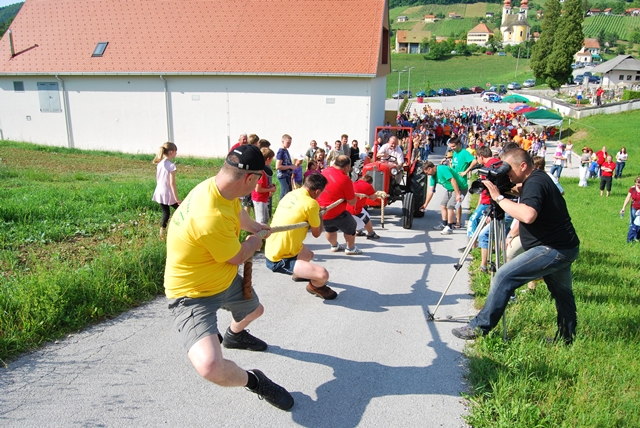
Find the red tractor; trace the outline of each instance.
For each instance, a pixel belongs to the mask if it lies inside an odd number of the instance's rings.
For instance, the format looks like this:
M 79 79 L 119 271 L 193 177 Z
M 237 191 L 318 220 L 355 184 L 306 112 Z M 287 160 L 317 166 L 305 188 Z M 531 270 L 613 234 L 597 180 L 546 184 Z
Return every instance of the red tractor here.
M 394 135 L 400 140 L 403 135 L 408 136 L 407 152 L 403 164 L 403 178 L 401 183 L 396 182 L 396 175 L 400 172 L 393 156 L 383 160 L 376 157 L 379 149 L 377 140 L 373 148 L 373 159 L 367 163 L 360 161 L 356 162 L 353 168 L 354 179 L 367 174 L 372 177 L 373 181 L 372 185 L 376 191 L 383 191 L 389 195 L 387 199 L 367 199 L 367 205 L 374 208 L 393 203 L 398 200 L 402 200 L 402 226 L 406 229 L 411 229 L 414 217 L 421 217 L 425 214 L 419 210 L 425 200 L 426 193 L 425 189 L 426 177 L 422 169 L 422 163 L 414 153 L 412 138 L 412 127 L 394 127 L 376 127 L 376 137 L 381 130 L 389 136 Z M 384 222 L 382 218 L 382 226 L 384 229 Z

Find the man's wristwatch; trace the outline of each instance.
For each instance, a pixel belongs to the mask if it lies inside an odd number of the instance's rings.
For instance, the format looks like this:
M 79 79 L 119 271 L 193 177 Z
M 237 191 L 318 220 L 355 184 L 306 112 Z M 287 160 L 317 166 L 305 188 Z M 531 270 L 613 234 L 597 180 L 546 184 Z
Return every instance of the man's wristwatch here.
M 506 198 L 502 195 L 499 195 L 496 199 L 496 203 L 498 203 L 498 205 L 501 201 L 505 199 Z

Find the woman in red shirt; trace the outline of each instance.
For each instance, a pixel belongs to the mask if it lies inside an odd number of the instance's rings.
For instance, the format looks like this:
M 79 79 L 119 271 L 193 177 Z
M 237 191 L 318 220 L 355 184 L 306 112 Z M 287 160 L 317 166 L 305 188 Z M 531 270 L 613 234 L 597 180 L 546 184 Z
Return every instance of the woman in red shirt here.
M 615 164 L 612 160 L 611 155 L 607 155 L 605 160 L 600 167 L 601 173 L 600 192 L 600 196 L 603 196 L 603 192 L 606 185 L 606 196 L 609 197 L 612 185 L 613 173 L 615 169 Z
M 635 223 L 640 216 L 640 176 L 638 176 L 635 181 L 635 185 L 630 188 L 627 196 L 624 202 L 622 210 L 620 211 L 620 215 L 623 216 L 627 205 L 631 200 L 630 217 L 630 227 L 627 239 L 627 242 L 640 239 L 639 232 L 640 234 L 640 226 L 636 225 Z

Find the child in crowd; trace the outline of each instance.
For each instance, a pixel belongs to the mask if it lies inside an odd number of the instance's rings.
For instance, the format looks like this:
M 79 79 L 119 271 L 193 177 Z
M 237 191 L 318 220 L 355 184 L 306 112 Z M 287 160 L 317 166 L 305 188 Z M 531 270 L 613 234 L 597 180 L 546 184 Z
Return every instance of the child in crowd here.
M 304 158 L 304 156 L 300 154 L 296 154 L 294 158 L 294 164 L 296 168 L 293 172 L 291 178 L 292 182 L 291 187 L 293 189 L 297 189 L 302 187 L 303 182 L 303 178 L 302 165 Z
M 176 168 L 175 164 L 171 162 L 177 155 L 177 147 L 174 143 L 168 142 L 160 147 L 153 161 L 157 165 L 156 170 L 156 176 L 157 184 L 153 195 L 152 200 L 160 204 L 162 211 L 162 217 L 159 238 L 164 239 L 166 229 L 170 215 L 170 207 L 177 209 L 181 201 L 178 197 L 175 176 L 176 172 Z
M 258 181 L 254 190 L 251 194 L 252 202 L 254 207 L 255 219 L 258 223 L 268 224 L 270 219 L 269 200 L 270 198 L 276 190 L 276 185 L 272 183 L 272 173 L 270 166 L 276 154 L 269 148 L 266 147 L 261 149 L 265 162 L 265 164 L 271 173 L 263 171 L 262 176 Z
M 357 232 L 357 236 L 366 236 L 368 239 L 375 240 L 380 238 L 373 229 L 371 220 L 369 215 L 365 208 L 367 199 L 358 197 L 357 198 L 355 206 L 347 205 L 347 210 L 353 217 L 356 222 Z M 370 175 L 366 175 L 353 183 L 354 190 L 356 194 L 362 194 L 366 195 L 371 199 L 375 199 L 375 190 L 372 185 L 373 179 Z
M 318 169 L 318 163 L 314 160 L 310 160 L 308 163 L 307 167 L 307 171 L 305 172 L 304 176 L 305 180 L 307 176 L 316 173 L 321 173 Z

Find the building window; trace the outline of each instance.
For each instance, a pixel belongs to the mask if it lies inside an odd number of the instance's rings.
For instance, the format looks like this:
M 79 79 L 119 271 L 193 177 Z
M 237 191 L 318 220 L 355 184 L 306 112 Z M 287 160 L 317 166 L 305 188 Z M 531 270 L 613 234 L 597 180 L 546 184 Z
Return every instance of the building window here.
M 640 76 L 636 76 L 635 79 L 636 81 L 640 81 Z
M 96 47 L 93 52 L 92 57 L 102 57 L 107 47 L 108 43 L 109 42 L 100 42 L 98 43 L 97 43 Z
M 59 91 L 57 82 L 38 82 L 37 85 L 40 103 L 40 112 L 62 112 L 61 107 Z
M 624 75 L 619 75 L 619 80 L 622 81 L 624 80 Z
M 15 92 L 24 92 L 24 82 L 22 81 L 14 81 L 13 83 Z
M 627 75 L 627 79 L 628 81 L 632 80 L 632 76 L 631 75 Z

